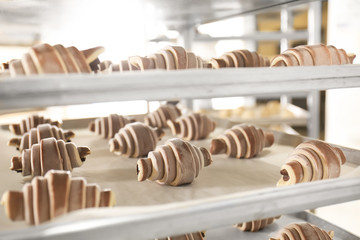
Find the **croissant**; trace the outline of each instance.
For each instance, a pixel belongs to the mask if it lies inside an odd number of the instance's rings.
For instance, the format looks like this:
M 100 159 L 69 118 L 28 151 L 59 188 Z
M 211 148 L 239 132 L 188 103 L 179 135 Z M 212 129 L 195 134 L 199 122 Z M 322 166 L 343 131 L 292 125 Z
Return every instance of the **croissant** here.
M 245 231 L 256 232 L 260 230 L 273 223 L 275 220 L 280 218 L 280 216 L 275 217 L 269 218 L 264 219 L 247 222 L 241 223 L 236 225 L 236 228 L 240 229 L 241 231 Z
M 16 146 L 21 153 L 24 149 L 28 149 L 34 144 L 39 143 L 41 139 L 52 137 L 56 139 L 61 139 L 65 141 L 71 141 L 69 140 L 75 136 L 75 134 L 71 131 L 65 131 L 61 128 L 59 128 L 56 126 L 48 124 L 41 124 L 36 127 L 37 128 L 32 128 L 20 138 L 12 138 L 8 143 L 9 146 Z
M 125 127 L 120 129 L 118 133 L 115 134 L 114 138 L 111 139 L 109 143 L 111 152 L 118 152 L 127 157 L 140 157 L 145 156 L 149 152 L 155 149 L 158 139 L 162 137 L 165 133 L 160 129 L 155 129 L 148 126 L 143 123 L 139 122 L 134 122 L 136 123 L 131 123 L 126 125 Z
M 303 45 L 292 48 L 287 50 L 281 54 L 273 58 L 271 62 L 271 67 L 286 66 L 309 66 L 328 65 L 332 65 L 351 64 L 356 56 L 355 54 L 347 54 L 345 50 L 337 48 L 331 45 L 327 46 L 323 44 L 317 45 Z
M 135 121 L 135 119 L 115 114 L 110 114 L 109 116 L 105 117 L 98 118 L 93 121 L 90 122 L 88 127 L 90 131 L 94 132 L 99 135 L 100 135 L 104 138 L 113 138 L 115 134 L 116 133 L 127 124 Z
M 22 59 L 14 60 L 9 63 L 10 76 L 41 74 L 56 73 L 90 73 L 91 71 L 90 64 L 98 58 L 96 57 L 104 51 L 104 47 L 97 47 L 81 51 L 74 47 L 70 47 L 66 48 L 60 44 L 52 46 L 45 43 L 36 45 L 30 48 L 28 53 L 25 53 Z
M 69 142 L 66 143 L 62 140 L 57 140 L 54 138 L 44 138 L 39 143 L 32 145 L 31 149 L 25 149 L 22 153 L 22 157 L 14 156 L 11 160 L 11 165 L 10 169 L 18 172 L 22 172 L 23 177 L 29 175 L 36 176 L 43 176 L 47 172 L 52 169 L 59 170 L 71 170 L 82 165 L 85 160 L 85 157 L 90 154 L 90 149 L 87 147 L 76 147 L 75 143 Z
M 168 140 L 164 145 L 159 146 L 153 151 L 149 152 L 148 157 L 137 160 L 137 169 L 138 181 L 143 181 L 147 179 L 159 182 L 157 183 L 168 184 L 174 186 L 191 183 L 198 175 L 201 169 L 211 164 L 212 161 L 210 153 L 204 148 L 195 146 L 190 143 L 177 138 Z
M 101 207 L 110 207 L 116 204 L 113 192 L 108 189 L 101 191 L 97 184 L 87 184 L 85 179 L 81 177 L 72 178 L 68 171 L 51 170 L 46 173 L 45 177 L 39 176 L 32 179 L 31 183 L 26 183 L 23 187 L 22 191 L 8 191 L 3 194 L 1 203 L 5 208 L 5 212 L 9 219 L 13 221 L 21 221 L 25 220 L 27 224 L 37 225 L 73 211 L 86 208 Z
M 263 67 L 270 66 L 270 62 L 268 58 L 262 56 L 256 52 L 251 52 L 245 49 L 241 49 L 243 50 L 234 50 L 236 51 L 227 52 L 221 56 L 222 57 L 216 59 L 216 58 L 211 59 L 210 62 L 211 63 L 213 68 L 232 67 Z
M 58 127 L 61 127 L 61 123 L 58 121 L 54 121 L 50 119 L 46 118 L 42 117 L 44 116 L 34 115 L 32 115 L 24 119 L 22 119 L 20 123 L 10 124 L 9 126 L 9 130 L 13 133 L 17 135 L 22 135 L 30 130 L 30 129 L 35 128 L 40 124 L 48 123 L 52 125 L 54 125 Z
M 279 231 L 276 238 L 271 238 L 268 240 L 286 240 L 290 239 L 307 240 L 329 240 L 333 239 L 334 235 L 334 232 L 332 231 L 327 232 L 319 227 L 309 223 L 301 223 L 297 224 L 291 224 L 284 228 Z
M 233 126 L 231 129 L 226 130 L 224 134 L 220 137 L 212 140 L 210 150 L 211 154 L 217 154 L 226 153 L 228 157 L 245 158 L 252 158 L 258 154 L 262 151 L 264 147 L 270 147 L 274 142 L 274 137 L 273 133 L 269 131 L 265 131 L 252 125 L 242 124 Z
M 174 121 L 181 115 L 181 111 L 174 105 L 170 104 L 161 105 L 158 109 L 153 112 L 149 113 L 144 119 L 145 124 L 146 124 L 152 127 L 164 128 L 168 127 L 167 122 L 169 120 Z
M 154 239 L 157 240 L 204 240 L 205 238 L 205 233 L 203 232 L 195 232 L 197 233 L 193 233 L 182 235 L 170 237 L 158 239 Z
M 341 149 L 332 146 L 324 142 L 312 140 L 307 142 L 302 143 L 297 146 L 281 169 L 282 178 L 278 181 L 277 185 L 289 185 L 304 182 L 316 181 L 317 180 L 340 177 L 341 165 L 346 162 L 346 158 Z
M 183 47 L 179 46 L 168 46 L 147 57 L 137 56 L 132 56 L 127 59 L 129 60 L 122 60 L 116 67 L 120 72 L 131 71 L 144 71 L 152 69 L 173 70 L 203 68 L 206 64 L 201 58 L 197 56 L 191 51 L 186 51 Z M 114 64 L 112 67 L 106 65 L 105 68 L 114 68 Z
M 216 126 L 216 123 L 210 119 L 205 115 L 198 113 L 192 113 L 185 116 L 181 116 L 174 121 L 168 120 L 167 123 L 171 130 L 174 135 L 178 135 L 179 137 L 189 141 L 194 140 L 204 139 L 208 137 L 210 133 L 214 131 Z

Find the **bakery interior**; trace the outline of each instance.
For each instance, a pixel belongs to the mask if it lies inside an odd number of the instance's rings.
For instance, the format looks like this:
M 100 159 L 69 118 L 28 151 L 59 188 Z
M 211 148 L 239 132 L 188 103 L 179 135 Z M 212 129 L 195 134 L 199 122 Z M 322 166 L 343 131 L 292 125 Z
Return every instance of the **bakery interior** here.
M 82 166 L 72 170 L 72 176 L 85 178 L 88 183 L 98 183 L 101 189 L 111 189 L 117 202 L 113 208 L 92 208 L 72 212 L 35 226 L 29 225 L 23 221 L 10 221 L 6 215 L 4 207 L 0 205 L 0 239 L 99 239 L 102 235 L 107 239 L 273 239 L 280 229 L 292 223 L 307 222 L 334 233 L 331 239 L 360 239 L 360 130 L 357 103 L 360 99 L 360 40 L 359 17 L 360 2 L 355 0 L 224 0 L 220 1 L 160 0 L 135 0 L 126 2 L 113 0 L 91 1 L 2 0 L 0 4 L 0 60 L 2 64 L 0 74 L 0 137 L 2 185 L 0 195 L 9 190 L 20 191 L 32 181 L 32 176 L 24 176 L 9 169 L 11 158 L 22 154 L 7 144 L 15 136 L 8 127 L 34 114 L 62 122 L 62 129 L 74 131 L 75 137 L 70 141 L 79 146 L 88 146 L 91 152 Z M 151 181 L 138 182 L 136 174 L 142 171 L 138 161 L 142 157 L 126 157 L 109 151 L 109 139 L 96 135 L 88 129 L 89 123 L 95 119 L 115 114 L 132 117 L 137 121 L 141 121 L 164 104 L 176 105 L 184 115 L 194 113 L 206 116 L 217 125 L 203 140 L 189 140 L 192 145 L 209 149 L 211 142 L 234 125 L 247 123 L 274 133 L 274 145 L 265 149 L 252 159 L 238 159 L 221 154 L 212 156 L 212 164 L 201 170 L 194 182 L 180 186 L 172 186 Z M 342 149 L 347 160 L 341 167 L 340 177 L 276 188 L 281 168 L 297 145 L 312 138 Z M 17 63 L 24 64 L 24 53 L 34 58 L 37 52 L 30 49 L 45 43 L 52 45 L 74 46 L 84 55 L 86 49 L 102 46 L 90 62 L 86 59 L 88 66 L 96 61 L 95 70 L 82 74 L 60 73 L 19 74 L 18 70 L 11 70 L 11 60 L 22 59 Z M 279 54 L 301 45 L 320 45 L 332 45 L 339 49 L 344 49 L 350 59 L 346 65 L 306 66 L 269 67 Z M 170 53 L 169 46 L 178 46 L 197 55 L 194 69 L 180 69 L 180 61 L 175 63 L 175 69 L 148 69 L 140 66 L 146 57 Z M 255 68 L 221 66 L 223 54 L 239 49 L 256 52 L 261 65 Z M 240 222 L 247 222 L 281 215 L 281 218 L 258 232 L 241 231 L 234 226 Z M 157 144 L 183 134 L 166 128 L 165 135 Z M 130 67 L 126 72 L 121 65 L 121 61 L 128 63 Z M 143 61 L 131 70 L 131 61 Z M 320 238 L 298 238 L 303 239 L 330 239 Z

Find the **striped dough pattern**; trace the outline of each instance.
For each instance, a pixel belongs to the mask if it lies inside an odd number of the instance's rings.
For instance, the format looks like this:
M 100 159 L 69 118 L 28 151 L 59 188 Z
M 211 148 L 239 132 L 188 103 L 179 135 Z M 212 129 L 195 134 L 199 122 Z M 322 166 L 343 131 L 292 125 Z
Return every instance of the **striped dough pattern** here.
M 103 47 L 97 47 L 89 49 L 80 52 L 76 47 L 71 46 L 66 48 L 63 45 L 59 44 L 52 46 L 46 43 L 42 44 L 37 44 L 30 48 L 28 52 L 24 54 L 22 59 L 17 59 L 10 61 L 9 68 L 10 76 L 32 75 L 37 74 L 56 74 L 79 73 L 91 73 L 90 63 L 97 59 L 98 55 L 105 51 Z
M 127 60 L 123 60 L 118 64 L 113 64 L 107 65 L 103 64 L 102 69 L 103 72 L 111 72 L 118 71 L 122 72 L 131 71 L 144 71 L 153 69 L 172 70 L 195 69 L 212 67 L 200 58 L 190 51 L 186 51 L 183 47 L 179 46 L 167 46 L 157 52 L 146 57 L 138 56 L 130 56 Z
M 150 151 L 154 150 L 157 144 L 159 138 L 161 138 L 165 133 L 160 129 L 150 127 L 140 122 L 136 122 L 128 124 L 123 128 L 122 127 L 109 142 L 111 152 L 117 152 L 126 157 L 132 157 L 134 158 L 146 156 Z
M 166 184 L 174 186 L 191 183 L 198 175 L 201 169 L 211 164 L 212 161 L 210 153 L 204 148 L 195 146 L 190 143 L 177 138 L 168 140 L 164 145 L 159 146 L 148 154 L 148 158 L 139 159 L 137 163 L 137 169 L 138 181 L 143 181 L 147 179 L 163 184 Z
M 79 209 L 101 207 L 110 207 L 116 204 L 113 192 L 108 189 L 101 191 L 100 187 L 96 184 L 88 184 L 84 178 L 80 177 L 76 177 L 72 178 L 69 172 L 66 171 L 52 170 L 46 173 L 45 177 L 39 176 L 32 179 L 31 183 L 26 183 L 23 187 L 22 191 L 8 191 L 3 194 L 1 203 L 5 208 L 5 212 L 8 218 L 13 221 L 26 221 L 27 224 L 34 225 L 38 225 L 44 222 L 54 219 L 54 218 Z
M 61 139 L 67 142 L 68 141 L 76 135 L 71 131 L 64 131 L 63 129 L 53 125 L 47 124 L 41 124 L 36 127 L 31 129 L 27 132 L 20 138 L 13 138 L 9 141 L 8 145 L 17 147 L 20 152 L 21 152 L 25 149 L 29 149 L 33 144 L 39 143 L 41 139 L 53 137 L 57 140 Z
M 253 158 L 262 151 L 264 147 L 269 147 L 273 144 L 274 140 L 274 136 L 272 132 L 263 130 L 252 125 L 242 124 L 233 126 L 231 129 L 226 130 L 224 134 L 218 138 L 212 140 L 210 150 L 211 154 L 217 154 L 226 153 L 228 157 L 241 158 Z
M 193 140 L 198 140 L 207 138 L 215 129 L 216 123 L 210 119 L 205 115 L 198 113 L 192 113 L 178 118 L 174 121 L 168 120 L 167 123 L 171 130 L 173 134 L 188 141 Z
M 345 50 L 337 48 L 331 45 L 318 44 L 320 45 L 303 45 L 292 48 L 285 51 L 281 54 L 273 58 L 271 62 L 271 67 L 288 66 L 311 66 L 330 65 L 334 65 L 351 64 L 356 56 L 355 54 L 347 54 Z
M 241 223 L 236 225 L 236 228 L 240 229 L 242 231 L 246 231 L 255 232 L 259 231 L 269 225 L 273 223 L 275 220 L 280 218 L 280 216 L 276 217 L 275 217 L 258 220 L 247 222 Z
M 169 120 L 174 121 L 181 115 L 181 111 L 174 105 L 170 104 L 161 105 L 158 109 L 153 112 L 149 113 L 144 119 L 145 124 L 146 124 L 152 127 L 165 128 L 169 127 L 167 121 Z
M 252 52 L 245 49 L 241 49 L 243 50 L 236 50 L 229 52 L 224 53 L 221 57 L 217 58 L 214 58 L 210 59 L 210 63 L 213 69 L 225 68 L 225 67 L 229 68 L 248 67 L 266 67 L 270 66 L 270 62 L 268 58 L 263 56 L 262 56 L 256 52 Z
M 18 172 L 22 172 L 22 176 L 26 176 L 30 175 L 35 176 L 44 176 L 48 171 L 52 169 L 57 170 L 67 170 L 71 171 L 73 168 L 80 167 L 83 163 L 85 161 L 85 157 L 90 154 L 90 149 L 87 147 L 77 147 L 74 143 L 70 142 L 65 143 L 63 140 L 57 140 L 54 138 L 44 138 L 39 143 L 32 145 L 31 149 L 25 149 L 22 153 L 22 157 L 14 156 L 11 160 L 11 165 L 10 169 Z
M 341 165 L 346 162 L 346 158 L 341 149 L 320 141 L 312 140 L 311 141 L 305 142 L 298 145 L 289 157 L 286 163 L 282 167 L 280 173 L 282 174 L 282 178 L 277 182 L 278 186 L 285 185 L 289 185 L 299 183 L 339 177 L 341 170 Z
M 90 131 L 94 132 L 98 135 L 100 135 L 104 138 L 109 138 L 107 139 L 113 138 L 116 133 L 127 124 L 128 124 L 135 121 L 134 119 L 129 117 L 115 114 L 110 114 L 109 116 L 103 117 L 98 118 L 91 122 L 90 122 L 88 127 Z
M 48 123 L 52 125 L 54 125 L 58 127 L 61 127 L 61 123 L 57 121 L 54 121 L 48 118 L 44 118 L 43 116 L 36 115 L 32 115 L 24 119 L 22 119 L 20 123 L 10 124 L 9 126 L 9 130 L 13 133 L 17 135 L 22 135 L 30 130 L 30 129 L 35 128 L 40 124 Z
M 309 223 L 301 223 L 297 224 L 291 224 L 284 228 L 279 231 L 276 238 L 270 238 L 270 240 L 288 240 L 292 239 L 297 240 L 329 240 L 333 239 L 334 235 L 334 232 L 332 231 L 327 232 L 319 227 Z
M 157 239 L 154 240 L 204 240 L 205 238 L 205 233 L 203 232 L 195 232 L 197 233 L 193 233 L 181 235 L 169 237 L 165 238 Z

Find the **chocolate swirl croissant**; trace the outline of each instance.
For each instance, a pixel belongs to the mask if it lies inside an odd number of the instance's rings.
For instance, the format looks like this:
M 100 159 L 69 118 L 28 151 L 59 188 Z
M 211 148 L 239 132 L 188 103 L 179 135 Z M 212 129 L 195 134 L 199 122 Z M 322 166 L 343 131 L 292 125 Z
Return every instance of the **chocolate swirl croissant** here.
M 22 135 L 30 130 L 30 129 L 35 128 L 39 125 L 41 124 L 48 123 L 51 125 L 58 126 L 56 127 L 61 127 L 61 123 L 60 122 L 51 120 L 52 119 L 45 118 L 42 116 L 36 115 L 32 115 L 24 119 L 22 119 L 20 123 L 10 124 L 9 126 L 9 130 L 13 133 L 17 135 Z
M 135 56 L 129 57 L 127 61 L 125 60 L 121 61 L 118 68 L 121 71 L 143 71 L 153 69 L 178 70 L 200 68 L 204 68 L 204 63 L 200 57 L 196 56 L 193 52 L 187 51 L 181 46 L 167 46 L 159 51 L 147 57 Z
M 83 163 L 85 161 L 85 157 L 90 154 L 90 149 L 87 147 L 77 147 L 74 143 L 70 142 L 65 143 L 63 140 L 57 140 L 54 138 L 46 138 L 42 139 L 39 143 L 32 145 L 31 149 L 25 149 L 22 153 L 22 157 L 14 156 L 11 160 L 11 165 L 10 169 L 18 172 L 22 172 L 23 177 L 29 175 L 36 176 L 44 176 L 48 171 L 52 169 L 59 170 L 67 170 L 71 171 L 73 168 L 80 167 Z
M 192 140 L 197 140 L 204 139 L 208 137 L 210 133 L 214 131 L 216 126 L 216 123 L 210 119 L 205 115 L 197 113 L 192 113 L 185 116 L 181 116 L 174 121 L 168 120 L 167 123 L 171 130 L 174 135 L 178 135 L 178 137 L 182 138 L 189 141 Z
M 174 121 L 181 115 L 181 111 L 174 105 L 170 104 L 161 105 L 158 109 L 153 112 L 149 113 L 144 119 L 145 124 L 146 124 L 152 127 L 165 128 L 169 127 L 167 121 L 169 120 Z
M 34 144 L 39 143 L 41 139 L 52 137 L 53 137 L 57 140 L 61 139 L 67 142 L 68 141 L 76 135 L 71 131 L 65 131 L 61 128 L 58 127 L 54 125 L 46 124 L 41 124 L 36 127 L 31 129 L 27 132 L 20 138 L 13 138 L 9 140 L 8 145 L 17 147 L 20 152 L 21 152 L 25 149 L 29 149 Z
M 278 186 L 285 185 L 289 185 L 303 182 L 307 182 L 331 178 L 335 178 L 340 176 L 341 169 L 341 165 L 346 162 L 346 158 L 341 149 L 332 146 L 324 142 L 313 140 L 311 141 L 305 142 L 298 145 L 289 157 L 286 163 L 282 167 L 280 173 L 282 174 L 282 178 L 277 182 Z
M 11 76 L 43 74 L 60 73 L 58 74 L 77 73 L 90 73 L 92 69 L 91 70 L 90 64 L 97 59 L 98 55 L 105 51 L 103 47 L 97 47 L 89 49 L 80 52 L 76 47 L 71 46 L 66 48 L 63 45 L 59 44 L 52 46 L 43 42 L 43 44 L 37 44 L 30 48 L 28 52 L 24 54 L 22 59 L 12 60 L 9 64 L 9 71 Z
M 165 238 L 157 239 L 154 240 L 204 240 L 205 238 L 205 233 L 203 232 L 195 232 L 197 233 L 193 233 L 181 235 L 169 237 Z
M 90 131 L 94 132 L 99 135 L 100 135 L 104 138 L 113 138 L 116 133 L 127 124 L 133 122 L 135 122 L 135 119 L 125 116 L 114 114 L 110 114 L 109 116 L 98 118 L 93 121 L 90 122 L 88 127 Z
M 347 54 L 345 50 L 337 48 L 331 45 L 318 44 L 320 45 L 303 45 L 292 48 L 287 50 L 281 54 L 275 57 L 271 62 L 271 67 L 286 66 L 309 66 L 330 65 L 334 65 L 351 64 L 356 56 L 355 54 Z
M 245 49 L 241 49 L 243 50 L 236 50 L 229 52 L 224 53 L 220 58 L 212 58 L 210 61 L 212 68 L 216 69 L 220 68 L 229 67 L 263 67 L 270 66 L 270 62 L 268 58 L 262 56 L 256 52 L 251 52 Z
M 226 130 L 224 134 L 218 138 L 212 140 L 210 150 L 211 154 L 217 154 L 226 153 L 228 157 L 243 158 L 251 158 L 255 156 L 261 152 L 264 147 L 269 147 L 273 144 L 274 140 L 274 136 L 272 132 L 263 130 L 252 125 L 242 124 L 233 126 L 231 129 Z
M 124 156 L 129 157 L 141 157 L 147 155 L 150 151 L 154 150 L 156 146 L 158 141 L 165 133 L 160 129 L 150 127 L 140 122 L 134 122 L 136 123 L 131 123 L 120 129 L 118 133 L 109 141 L 110 147 L 110 152 L 117 152 Z
M 8 191 L 3 194 L 1 203 L 5 208 L 5 212 L 9 219 L 13 221 L 26 221 L 27 224 L 37 225 L 73 211 L 86 208 L 103 207 L 110 207 L 115 205 L 115 200 L 114 195 L 111 190 L 105 190 L 101 191 L 100 187 L 96 184 L 87 184 L 85 179 L 80 177 L 72 178 L 68 171 L 51 170 L 45 174 L 45 177 L 39 176 L 32 179 L 31 183 L 26 183 L 23 187 L 22 191 Z
M 211 164 L 212 161 L 210 153 L 204 148 L 195 146 L 190 143 L 177 138 L 168 140 L 164 145 L 159 146 L 148 154 L 148 158 L 139 159 L 137 163 L 137 169 L 138 181 L 143 181 L 147 179 L 160 183 L 175 186 L 191 183 L 198 175 L 201 169 Z
M 333 239 L 334 235 L 334 231 L 327 232 L 319 227 L 309 223 L 300 223 L 298 224 L 291 224 L 284 228 L 279 231 L 276 238 L 271 238 L 268 240 L 286 240 L 290 239 L 305 240 L 329 240 Z
M 241 230 L 242 231 L 246 231 L 255 232 L 259 231 L 269 225 L 273 223 L 275 220 L 280 218 L 280 216 L 277 217 L 267 218 L 266 219 L 256 220 L 248 222 L 246 222 L 235 225 L 235 227 Z

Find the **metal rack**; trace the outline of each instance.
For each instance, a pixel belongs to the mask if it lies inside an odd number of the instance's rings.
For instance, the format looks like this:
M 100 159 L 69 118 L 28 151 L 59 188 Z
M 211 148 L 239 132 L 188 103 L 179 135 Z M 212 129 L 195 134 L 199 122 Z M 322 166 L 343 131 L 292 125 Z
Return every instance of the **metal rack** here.
M 276 96 L 280 94 L 305 93 L 312 102 L 310 128 L 318 132 L 318 108 L 319 100 L 318 91 L 326 89 L 360 87 L 360 65 L 347 65 L 340 66 L 239 69 L 166 71 L 154 71 L 105 75 L 50 75 L 0 79 L 0 109 L 18 109 L 99 102 L 134 100 L 158 100 L 208 98 L 231 96 Z M 276 189 L 266 189 L 245 195 L 237 194 L 209 199 L 204 202 L 186 202 L 182 204 L 161 206 L 150 209 L 139 209 L 137 213 L 125 214 L 122 208 L 101 211 L 96 219 L 87 219 L 87 214 L 79 216 L 80 222 L 60 222 L 13 232 L 1 232 L 0 236 L 9 239 L 23 239 L 25 235 L 29 239 L 62 239 L 66 237 L 96 239 L 106 236 L 107 239 L 142 239 L 156 237 L 160 234 L 177 234 L 209 228 L 225 226 L 236 222 L 294 212 L 316 207 L 360 199 L 359 178 L 329 180 Z M 310 2 L 308 1 L 258 1 L 262 3 L 271 2 L 271 6 L 260 5 L 256 8 L 247 8 L 243 13 L 280 5 L 285 3 Z M 352 152 L 352 161 L 358 162 L 357 152 Z M 263 213 L 259 215 L 258 209 L 264 209 Z M 280 37 L 287 36 L 286 30 Z M 329 196 L 325 201 L 324 195 Z
M 251 7 L 247 3 L 242 7 L 219 13 L 218 9 L 213 9 L 213 16 L 209 13 L 196 18 L 196 14 L 192 14 L 187 18 L 180 14 L 179 15 L 167 13 L 161 20 L 167 25 L 169 29 L 173 29 L 179 31 L 180 35 L 176 41 L 187 49 L 191 50 L 194 42 L 204 42 L 224 40 L 245 40 L 251 43 L 250 46 L 254 46 L 250 50 L 256 50 L 255 43 L 261 40 L 276 40 L 280 41 L 280 52 L 284 51 L 290 47 L 289 40 L 306 40 L 309 45 L 321 43 L 321 14 L 322 12 L 321 1 L 270 1 L 267 3 L 260 1 Z M 280 11 L 281 21 L 280 32 L 260 32 L 255 30 L 250 33 L 239 36 L 215 37 L 204 36 L 194 33 L 198 25 L 205 23 L 218 21 L 230 17 L 248 15 L 252 13 L 280 7 Z M 320 131 L 320 93 L 317 91 L 312 91 L 308 92 L 303 92 L 300 96 L 306 99 L 309 115 L 307 123 L 308 135 L 314 138 L 318 138 Z M 308 4 L 308 30 L 294 31 L 293 26 L 293 12 L 289 6 L 294 6 Z M 290 103 L 295 96 L 288 93 L 280 96 L 281 103 L 285 106 Z M 162 38 L 150 39 L 155 42 L 162 41 L 167 41 L 170 39 Z M 203 6 L 194 4 L 194 8 L 207 9 Z M 255 25 L 255 18 L 247 22 L 251 25 Z M 188 107 L 192 108 L 192 101 L 187 102 Z M 180 5 L 180 9 L 184 9 Z M 299 97 L 298 93 L 295 97 Z M 173 21 L 177 19 L 180 21 Z M 155 4 L 157 1 L 153 1 Z
M 178 202 L 160 205 L 90 209 L 74 212 L 48 223 L 35 227 L 0 232 L 0 238 L 12 240 L 25 239 L 98 239 L 105 237 L 109 239 L 148 239 L 165 236 L 181 234 L 198 231 L 202 229 L 216 229 L 229 226 L 237 222 L 243 222 L 302 211 L 328 205 L 360 199 L 360 178 L 350 178 L 332 179 L 275 188 L 269 188 L 253 191 L 236 193 L 182 202 Z M 300 136 L 289 135 L 281 132 L 274 132 L 277 143 L 292 146 L 307 139 Z M 358 150 L 340 147 L 344 152 L 349 162 L 358 166 L 360 163 Z M 359 239 L 355 235 L 348 239 Z

